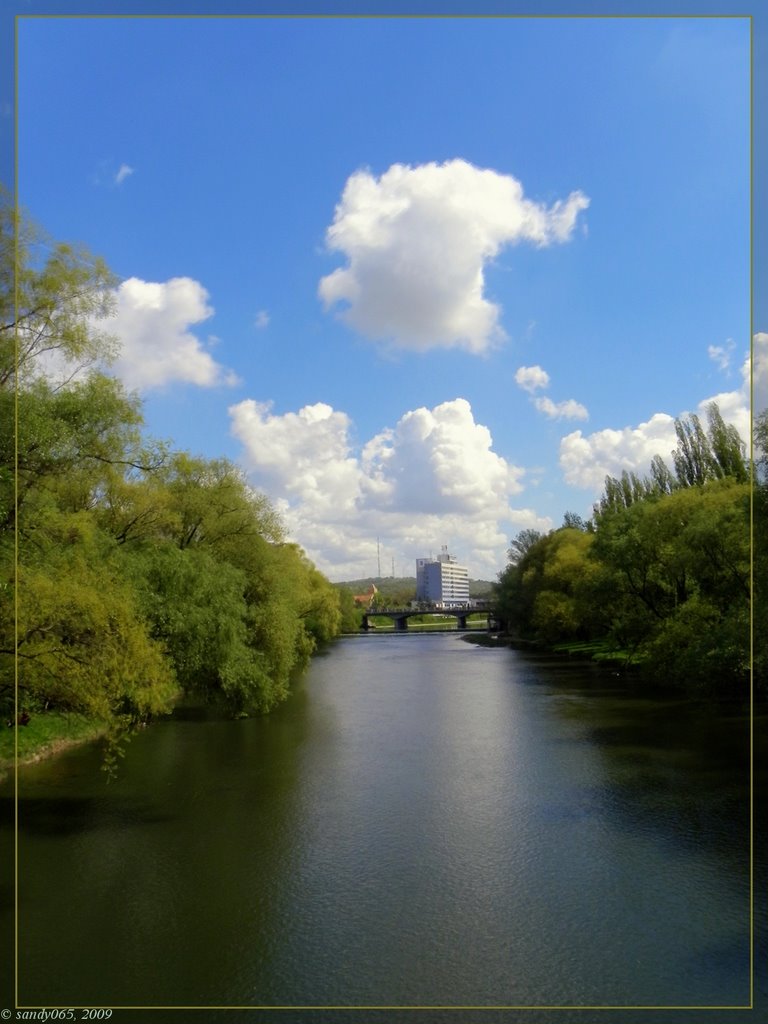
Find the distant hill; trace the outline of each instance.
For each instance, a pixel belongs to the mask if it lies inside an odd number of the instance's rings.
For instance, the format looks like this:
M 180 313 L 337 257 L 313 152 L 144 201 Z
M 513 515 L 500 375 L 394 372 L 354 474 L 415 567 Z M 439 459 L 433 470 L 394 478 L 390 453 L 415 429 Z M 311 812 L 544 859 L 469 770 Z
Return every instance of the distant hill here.
M 333 584 L 338 587 L 344 587 L 350 590 L 355 594 L 365 594 L 373 583 L 377 589 L 384 597 L 397 597 L 404 602 L 415 598 L 416 586 L 416 577 L 387 577 L 379 578 L 370 577 Z M 493 584 L 489 581 L 479 580 L 469 580 L 470 597 L 475 598 L 481 598 L 489 595 Z

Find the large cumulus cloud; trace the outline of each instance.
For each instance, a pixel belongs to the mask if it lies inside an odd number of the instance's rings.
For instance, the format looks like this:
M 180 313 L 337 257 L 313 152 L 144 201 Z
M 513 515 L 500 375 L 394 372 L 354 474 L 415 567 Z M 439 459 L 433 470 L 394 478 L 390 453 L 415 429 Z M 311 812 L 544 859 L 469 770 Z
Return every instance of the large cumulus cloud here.
M 440 164 L 432 163 L 413 167 L 396 163 L 378 178 L 364 169 L 349 177 L 326 237 L 330 249 L 345 254 L 349 263 L 321 279 L 318 292 L 327 308 L 344 303 L 343 319 L 354 329 L 371 338 L 390 341 L 402 347 L 423 350 L 439 346 L 461 347 L 480 354 L 504 336 L 499 323 L 500 308 L 484 296 L 484 267 L 506 245 L 526 241 L 541 247 L 570 239 L 579 213 L 589 205 L 589 199 L 579 190 L 547 207 L 524 197 L 522 185 L 516 178 L 457 159 Z
M 487 427 L 475 421 L 469 402 L 459 397 L 430 409 L 422 408 L 406 412 L 393 427 L 385 429 L 357 448 L 350 441 L 353 425 L 347 416 L 322 402 L 277 416 L 269 404 L 246 400 L 229 408 L 233 434 L 243 443 L 243 461 L 254 485 L 267 490 L 275 499 L 292 536 L 302 545 L 320 568 L 338 578 L 351 578 L 374 572 L 378 537 L 383 541 L 385 561 L 390 551 L 404 574 L 413 575 L 415 559 L 446 543 L 468 562 L 473 575 L 493 578 L 503 564 L 510 534 L 523 527 L 547 528 L 551 523 L 530 509 L 513 507 L 510 500 L 522 490 L 523 470 L 493 451 L 493 440 Z

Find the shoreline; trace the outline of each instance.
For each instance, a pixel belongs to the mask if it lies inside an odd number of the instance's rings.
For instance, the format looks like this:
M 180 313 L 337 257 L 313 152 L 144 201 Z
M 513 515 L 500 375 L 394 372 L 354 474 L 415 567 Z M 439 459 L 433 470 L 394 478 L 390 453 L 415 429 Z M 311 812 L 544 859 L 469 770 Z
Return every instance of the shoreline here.
M 41 712 L 33 717 L 29 725 L 25 726 L 16 725 L 6 730 L 6 736 L 12 741 L 14 728 L 19 731 L 19 750 L 17 758 L 14 744 L 9 751 L 3 750 L 0 754 L 0 783 L 5 782 L 9 776 L 19 768 L 50 759 L 67 750 L 103 738 L 108 733 L 107 724 L 95 719 L 88 719 L 82 716 L 47 715 Z M 26 732 L 31 726 L 42 721 L 46 727 L 53 726 L 53 733 L 39 738 Z M 9 745 L 3 742 L 3 747 Z

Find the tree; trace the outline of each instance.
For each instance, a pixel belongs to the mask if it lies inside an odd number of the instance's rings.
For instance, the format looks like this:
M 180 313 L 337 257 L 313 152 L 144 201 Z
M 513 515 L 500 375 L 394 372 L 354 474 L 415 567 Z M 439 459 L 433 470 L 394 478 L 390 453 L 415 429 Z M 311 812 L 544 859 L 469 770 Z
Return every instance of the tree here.
M 526 529 L 519 532 L 516 537 L 511 543 L 508 553 L 509 562 L 514 565 L 519 563 L 526 555 L 542 538 L 541 532 L 533 529 Z
M 708 429 L 706 433 L 695 413 L 683 420 L 675 419 L 675 427 L 678 443 L 673 455 L 676 475 L 680 486 L 692 486 L 702 484 L 709 480 L 729 477 L 740 483 L 744 483 L 750 478 L 746 462 L 746 447 L 737 430 L 732 424 L 725 424 L 717 404 L 712 402 L 707 405 Z
M 150 625 L 152 638 L 161 643 L 184 692 L 196 694 L 210 700 L 224 700 L 236 712 L 252 713 L 269 709 L 274 703 L 274 682 L 268 670 L 270 653 L 258 644 L 252 628 L 254 610 L 246 601 L 247 577 L 244 571 L 216 558 L 215 552 L 203 545 L 182 549 L 170 542 L 143 542 L 120 548 L 125 574 L 130 577 L 140 597 L 140 606 Z
M 719 478 L 729 477 L 739 483 L 745 483 L 750 479 L 746 459 L 746 447 L 735 426 L 724 422 L 717 403 L 712 402 L 707 405 L 708 425 L 708 433 L 714 464 L 714 474 Z
M 583 531 L 588 530 L 588 523 L 579 515 L 570 511 L 566 511 L 564 515 L 563 524 L 562 524 L 564 528 L 577 529 Z
M 565 639 L 584 638 L 591 634 L 594 615 L 585 596 L 594 581 L 597 569 L 588 556 L 594 537 L 593 532 L 574 526 L 565 526 L 546 535 L 534 535 L 536 531 L 524 531 L 525 535 L 518 535 L 519 543 L 510 550 L 510 555 L 519 556 L 517 561 L 512 561 L 500 575 L 495 588 L 494 604 L 500 617 L 515 635 L 524 638 L 533 638 L 549 643 Z
M 144 436 L 140 401 L 105 372 L 115 348 L 99 324 L 110 312 L 115 281 L 103 262 L 74 247 L 49 243 L 5 202 L 0 209 L 0 427 L 0 657 L 6 697 L 13 689 L 13 663 L 17 656 L 23 698 L 38 705 L 83 711 L 120 726 L 169 709 L 180 690 L 226 699 L 236 712 L 266 711 L 287 695 L 292 672 L 304 664 L 315 647 L 338 634 L 341 618 L 338 593 L 296 545 L 285 543 L 281 521 L 267 497 L 253 490 L 240 470 L 226 459 L 202 459 Z M 14 308 L 13 265 L 18 250 L 18 305 Z M 17 631 L 13 601 L 15 580 L 19 591 Z M 13 545 L 19 540 L 18 565 Z
M 677 487 L 678 483 L 661 456 L 656 453 L 651 462 L 650 471 L 653 488 L 653 492 L 659 495 L 671 494 Z
M 13 655 L 17 652 L 19 663 L 19 688 L 23 702 L 88 713 L 116 725 L 136 722 L 149 715 L 168 711 L 178 692 L 173 670 L 167 662 L 162 646 L 152 638 L 138 607 L 134 592 L 111 557 L 112 543 L 96 527 L 88 513 L 63 513 L 51 507 L 40 520 L 18 566 L 19 584 L 18 633 L 10 613 L 0 618 L 0 651 L 6 695 L 11 689 Z
M 346 586 L 338 586 L 339 604 L 341 619 L 338 630 L 342 633 L 350 633 L 357 632 L 361 629 L 362 621 L 362 611 L 355 604 L 353 591 Z
M 140 429 L 142 420 L 137 398 L 126 396 L 119 382 L 94 371 L 84 379 L 71 383 L 66 388 L 54 388 L 44 379 L 32 380 L 28 385 L 19 387 L 18 431 L 15 431 L 14 396 L 6 390 L 0 390 L 0 419 L 4 428 L 0 442 L 0 467 L 3 485 L 0 494 L 0 530 L 14 528 L 13 473 L 15 456 L 12 434 L 17 433 L 18 459 L 17 465 L 18 507 L 26 506 L 31 496 L 57 492 L 61 500 L 73 509 L 92 507 L 115 471 L 122 474 L 127 467 L 138 467 L 159 457 L 144 450 Z M 34 508 L 28 508 L 20 529 L 27 532 L 34 524 Z
M 620 477 L 606 476 L 604 493 L 599 502 L 594 508 L 594 517 L 597 521 L 600 516 L 628 508 L 635 503 L 649 497 L 654 491 L 654 483 L 647 478 L 641 478 L 632 471 L 623 470 Z
M 114 308 L 114 288 L 117 281 L 102 259 L 92 256 L 86 249 L 52 241 L 22 213 L 16 210 L 7 191 L 0 186 L 0 388 L 13 388 L 17 373 L 21 384 L 40 374 L 42 359 L 55 353 L 60 357 L 62 370 L 67 365 L 71 374 L 79 367 L 108 362 L 114 356 L 115 344 L 110 335 L 98 329 L 97 323 L 108 317 Z
M 764 487 L 768 482 L 768 409 L 764 409 L 755 417 L 753 431 L 754 465 L 756 480 L 759 486 Z
M 753 450 L 754 454 L 753 470 L 754 474 L 752 534 L 753 542 L 753 670 L 756 689 L 765 692 L 768 688 L 768 630 L 766 626 L 768 619 L 768 531 L 768 410 L 763 410 L 754 420 Z
M 266 497 L 250 488 L 241 470 L 225 458 L 204 459 L 181 452 L 174 454 L 160 472 L 160 478 L 167 489 L 171 506 L 176 514 L 175 541 L 181 549 L 196 544 L 215 545 L 225 558 L 244 544 L 257 537 L 275 543 L 282 543 L 283 531 L 279 517 Z
M 745 675 L 748 656 L 749 581 L 749 487 L 724 478 L 638 503 L 618 514 L 600 520 L 593 553 L 621 584 L 613 602 L 614 618 L 610 632 L 618 643 L 629 644 L 640 652 L 652 668 L 654 664 L 668 682 L 689 688 L 716 687 L 718 679 L 733 692 Z M 675 647 L 687 636 L 688 654 L 675 660 Z M 693 631 L 706 624 L 706 636 L 694 636 Z
M 692 486 L 702 484 L 715 475 L 715 461 L 710 444 L 697 414 L 691 414 L 687 419 L 675 418 L 675 430 L 678 440 L 677 446 L 673 452 L 673 458 L 676 476 L 681 486 Z

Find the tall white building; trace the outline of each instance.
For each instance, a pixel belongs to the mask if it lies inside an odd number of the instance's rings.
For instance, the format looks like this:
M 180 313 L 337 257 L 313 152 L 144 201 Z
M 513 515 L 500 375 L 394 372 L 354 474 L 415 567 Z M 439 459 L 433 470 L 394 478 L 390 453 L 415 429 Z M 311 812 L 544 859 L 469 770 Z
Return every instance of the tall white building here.
M 416 560 L 416 599 L 445 607 L 463 606 L 469 604 L 469 578 L 467 568 L 458 564 L 457 559 L 449 553 L 444 545 L 438 558 L 421 558 Z

